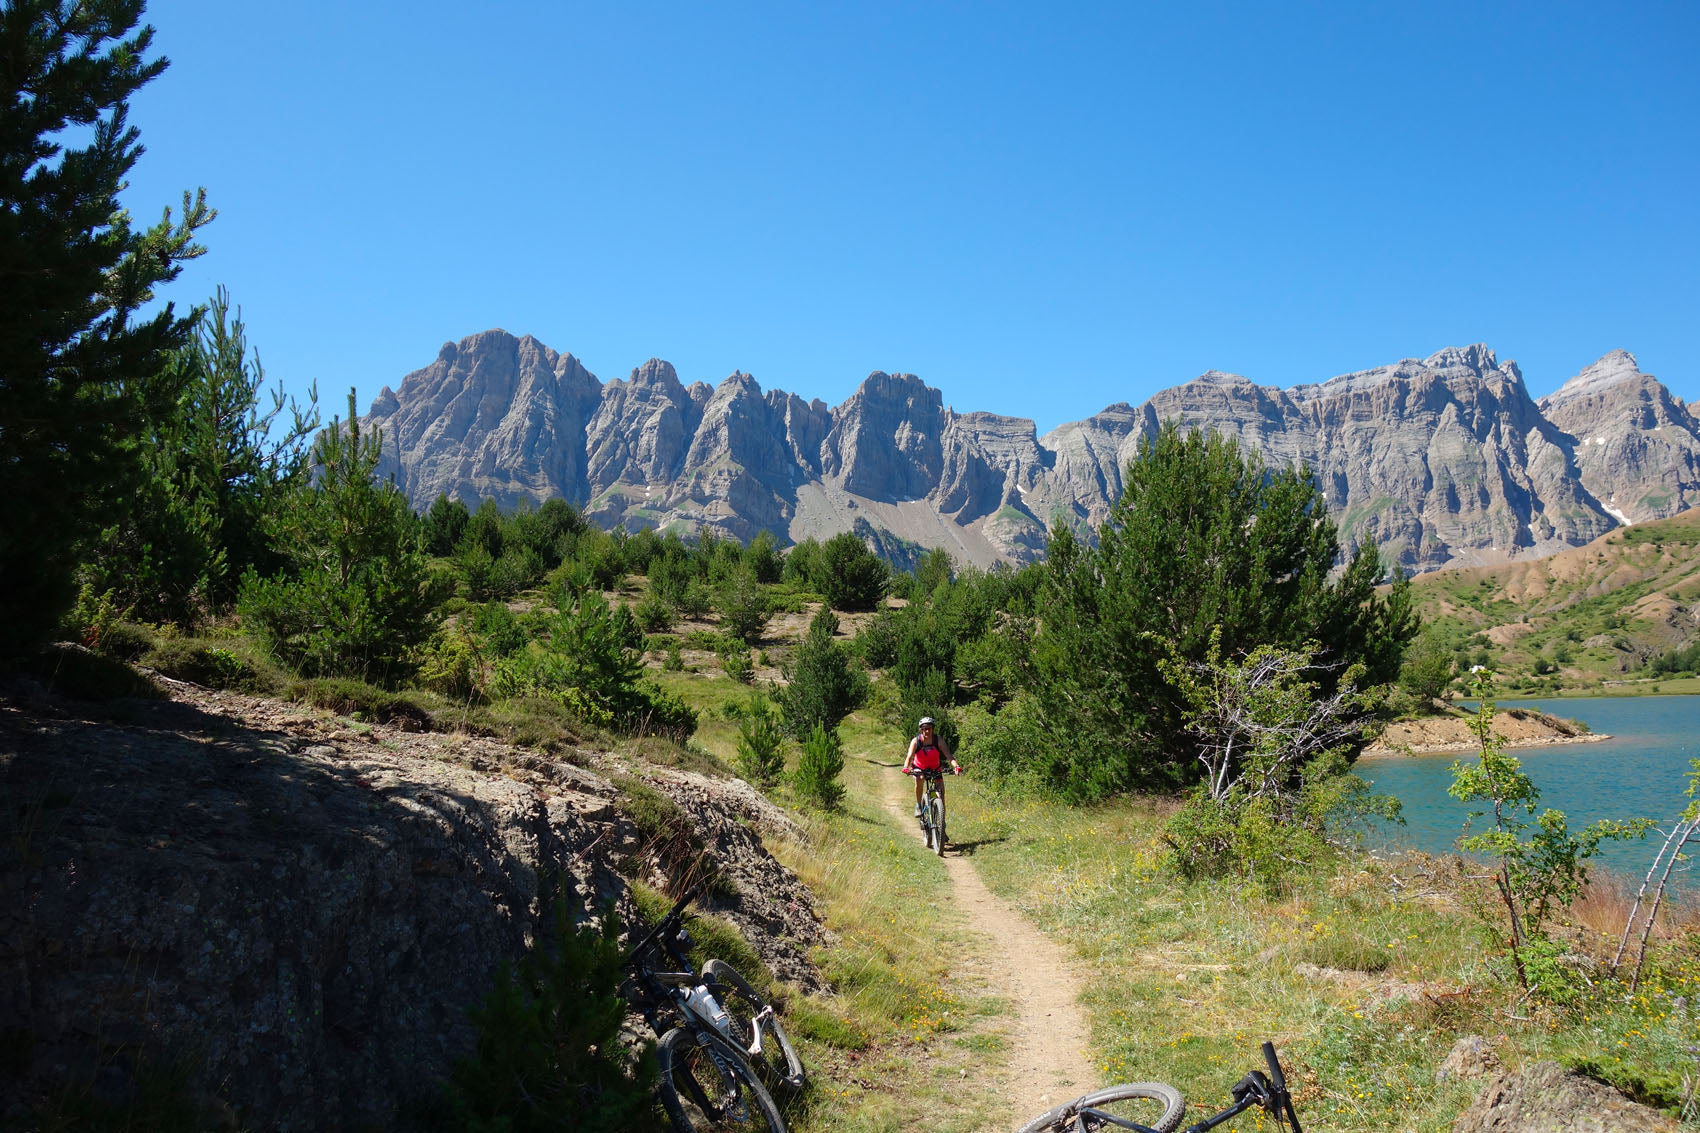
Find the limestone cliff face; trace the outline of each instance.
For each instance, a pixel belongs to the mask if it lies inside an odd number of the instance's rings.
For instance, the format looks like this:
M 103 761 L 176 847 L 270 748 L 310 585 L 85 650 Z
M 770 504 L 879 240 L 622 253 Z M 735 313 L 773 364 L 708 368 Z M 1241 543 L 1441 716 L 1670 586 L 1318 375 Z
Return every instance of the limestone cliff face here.
M 517 338 L 498 329 L 443 346 L 434 363 L 405 377 L 398 392 L 385 388 L 373 403 L 368 419 L 382 428 L 384 460 L 379 473 L 393 475 L 412 500 L 429 503 L 440 491 L 475 503 L 488 496 L 510 506 L 522 497 L 582 499 L 587 493 L 585 430 L 602 397 L 602 386 L 572 355 L 561 355 L 529 336 Z
M 1634 355 L 1621 350 L 1608 353 L 1537 404 L 1545 417 L 1572 439 L 1570 451 L 1585 486 L 1615 518 L 1628 523 L 1664 518 L 1700 503 L 1700 423 L 1689 408 L 1653 377 L 1640 371 Z
M 915 499 L 927 496 L 937 485 L 942 464 L 942 437 L 944 426 L 942 395 L 913 375 L 873 372 L 846 404 L 833 412 L 833 425 L 822 446 L 822 469 L 824 476 L 839 480 L 846 491 L 882 499 Z
M 605 387 L 572 357 L 495 330 L 444 347 L 435 363 L 379 395 L 368 420 L 383 428 L 386 464 L 419 508 L 442 492 L 468 500 L 563 497 L 604 525 L 706 528 L 747 540 L 763 528 L 793 539 L 867 527 L 910 543 L 945 547 L 964 562 L 1027 561 L 1042 553 L 1047 526 L 1059 520 L 1088 531 L 1106 519 L 1140 443 L 1169 421 L 1234 437 L 1273 466 L 1308 466 L 1329 503 L 1348 550 L 1374 538 L 1390 560 L 1414 570 L 1506 560 L 1583 544 L 1619 523 L 1665 516 L 1700 500 L 1700 421 L 1622 351 L 1608 355 L 1537 406 L 1516 367 L 1478 344 L 1283 390 L 1213 370 L 1136 406 L 1121 403 L 1037 438 L 1032 421 L 982 412 L 958 413 L 915 375 L 875 372 L 838 408 L 760 386 L 750 374 L 734 373 L 717 386 L 682 383 L 670 364 L 655 359 Z

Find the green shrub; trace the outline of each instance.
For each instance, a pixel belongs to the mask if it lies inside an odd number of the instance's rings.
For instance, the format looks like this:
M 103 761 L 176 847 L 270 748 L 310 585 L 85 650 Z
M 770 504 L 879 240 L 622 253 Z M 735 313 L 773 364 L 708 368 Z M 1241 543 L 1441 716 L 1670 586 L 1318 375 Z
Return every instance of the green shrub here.
M 818 726 L 831 731 L 868 696 L 869 682 L 865 673 L 852 667 L 847 649 L 833 641 L 839 622 L 830 610 L 823 608 L 812 621 L 804 641 L 798 649 L 786 674 L 788 682 L 778 696 L 786 733 L 800 739 Z
M 116 588 L 99 591 L 86 581 L 80 588 L 75 606 L 68 612 L 64 628 L 70 637 L 92 650 L 110 655 L 118 655 L 104 646 L 105 641 L 130 612 L 118 604 Z
M 651 1097 L 654 1061 L 646 1055 L 632 1065 L 620 1041 L 627 1005 L 620 988 L 624 978 L 618 920 L 610 907 L 600 929 L 573 925 L 564 899 L 555 903 L 553 931 L 513 968 L 503 966 L 485 1003 L 470 1013 L 479 1033 L 476 1053 L 455 1066 L 446 1095 L 446 1113 L 436 1115 L 435 1125 L 480 1133 L 522 1133 L 570 1128 L 588 1133 L 605 1133 L 660 1126 Z
M 406 669 L 414 649 L 430 636 L 439 620 L 436 607 L 449 581 L 433 572 L 422 547 L 420 522 L 393 481 L 379 482 L 375 474 L 380 455 L 378 434 L 361 434 L 350 393 L 350 421 L 336 423 L 319 435 L 312 457 L 320 472 L 315 482 L 290 494 L 270 519 L 270 537 L 292 559 L 287 570 L 267 578 L 251 572 L 243 579 L 238 606 L 245 626 L 280 661 L 306 676 L 341 676 L 388 682 Z
M 529 638 L 525 628 L 514 614 L 504 603 L 492 600 L 477 608 L 471 619 L 472 630 L 482 639 L 484 651 L 495 657 L 507 656 L 523 648 Z
M 890 573 L 886 563 L 868 549 L 861 538 L 851 532 L 844 532 L 829 539 L 821 548 L 819 563 L 811 580 L 832 608 L 847 611 L 872 610 L 886 594 L 889 585 Z
M 675 620 L 673 610 L 669 604 L 651 592 L 643 597 L 633 608 L 633 615 L 638 625 L 647 633 L 667 633 L 673 629 Z
M 829 730 L 817 723 L 813 730 L 804 741 L 794 777 L 795 788 L 802 799 L 829 809 L 836 807 L 843 797 L 845 790 L 839 778 L 844 764 L 841 741 L 836 728 Z
M 802 593 L 780 590 L 769 593 L 769 608 L 772 613 L 800 614 L 806 611 L 811 601 L 811 597 Z
M 555 697 L 587 723 L 632 734 L 657 734 L 683 741 L 695 730 L 696 714 L 681 699 L 640 678 L 643 663 L 631 643 L 642 644 L 642 638 L 623 611 L 613 611 L 598 591 L 584 594 L 547 623 L 544 638 L 498 663 L 491 685 L 492 694 L 504 698 L 519 695 L 545 695 Z
M 725 649 L 719 654 L 724 672 L 729 678 L 744 684 L 750 684 L 754 678 L 754 669 L 751 663 L 748 649 L 741 646 L 735 648 Z
M 961 746 L 972 755 L 975 775 L 1000 787 L 1020 793 L 1071 797 L 1067 788 L 1073 786 L 1081 797 L 1093 797 L 1101 791 L 1090 782 L 1080 782 L 1078 778 L 1099 765 L 1088 759 L 1082 760 L 1071 744 L 1061 742 L 1045 723 L 1042 711 L 1031 697 L 1019 696 L 995 714 L 973 705 L 963 709 Z M 896 691 L 889 681 L 881 684 Z M 901 704 L 894 695 L 892 703 Z
M 741 776 L 750 782 L 765 787 L 777 781 L 784 772 L 783 739 L 777 718 L 766 698 L 754 694 L 738 714 L 737 768 Z
M 290 698 L 341 715 L 374 723 L 399 723 L 417 728 L 428 728 L 432 721 L 431 712 L 415 697 L 382 689 L 354 678 L 331 677 L 304 679 L 291 683 L 285 691 Z
M 266 671 L 237 649 L 192 638 L 167 638 L 158 641 L 142 659 L 143 664 L 175 679 L 187 681 L 208 687 L 256 692 L 276 692 L 280 686 L 274 670 Z
M 156 683 L 123 661 L 76 646 L 53 645 L 42 649 L 30 667 L 33 674 L 52 693 L 74 699 L 90 701 L 108 701 L 126 698 L 159 699 L 165 695 Z
M 683 638 L 683 647 L 704 651 L 718 653 L 736 640 L 710 630 L 694 629 L 685 634 Z
M 752 567 L 740 565 L 734 569 L 718 592 L 718 607 L 722 616 L 722 623 L 727 633 L 738 638 L 741 643 L 755 644 L 759 639 L 770 617 L 767 597 Z
M 674 605 L 680 615 L 687 618 L 698 619 L 705 617 L 713 607 L 713 595 L 707 584 L 700 580 L 693 579 L 687 584 L 674 601 Z
M 93 646 L 97 652 L 129 662 L 138 661 L 152 649 L 157 638 L 153 629 L 145 625 L 124 621 L 119 621 L 109 626 Z
M 1234 877 L 1243 879 L 1272 896 L 1284 891 L 1294 875 L 1308 868 L 1309 863 L 1325 856 L 1327 847 L 1312 829 L 1280 821 L 1272 798 L 1247 796 L 1238 786 L 1221 799 L 1213 798 L 1207 788 L 1199 788 L 1188 803 L 1167 821 L 1162 837 L 1168 850 L 1168 863 L 1180 877 L 1192 882 Z
M 421 648 L 417 660 L 419 682 L 428 688 L 460 702 L 481 699 L 485 687 L 484 661 L 478 640 L 462 622 L 441 626 Z

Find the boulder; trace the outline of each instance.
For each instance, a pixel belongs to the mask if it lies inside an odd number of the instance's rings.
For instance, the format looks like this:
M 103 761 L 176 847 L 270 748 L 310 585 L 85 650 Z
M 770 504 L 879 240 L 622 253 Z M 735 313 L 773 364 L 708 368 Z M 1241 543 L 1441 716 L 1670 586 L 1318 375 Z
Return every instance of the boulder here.
M 1504 1072 L 1495 1077 L 1471 1106 L 1454 1122 L 1453 1133 L 1679 1133 L 1677 1120 L 1630 1099 L 1609 1085 L 1567 1069 L 1554 1062 L 1543 1061 L 1514 1072 Z

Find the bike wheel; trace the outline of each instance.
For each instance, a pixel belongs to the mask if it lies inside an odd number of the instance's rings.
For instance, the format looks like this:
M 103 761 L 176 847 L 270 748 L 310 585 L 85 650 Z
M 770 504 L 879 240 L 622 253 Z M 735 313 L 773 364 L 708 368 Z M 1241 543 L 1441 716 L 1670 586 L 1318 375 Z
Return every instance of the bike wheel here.
M 705 980 L 713 983 L 719 999 L 731 1018 L 734 1039 L 757 1070 L 782 1082 L 791 1089 L 801 1089 L 805 1079 L 804 1068 L 777 1015 L 763 997 L 730 965 L 718 959 L 710 959 L 702 969 Z M 760 1054 L 751 1052 L 759 1032 L 761 1040 Z
M 662 1105 L 677 1133 L 742 1133 L 765 1129 L 771 1133 L 788 1133 L 773 1099 L 737 1048 L 716 1034 L 677 1027 L 662 1037 L 656 1051 L 660 1070 L 659 1091 Z
M 945 811 L 945 800 L 941 797 L 933 799 L 932 806 L 932 847 L 938 856 L 943 856 L 946 842 Z
M 1113 1131 L 1123 1128 L 1083 1110 L 1094 1110 L 1111 1115 L 1123 1122 L 1133 1122 L 1160 1133 L 1169 1133 L 1178 1128 L 1185 1110 L 1185 1100 L 1178 1090 L 1164 1083 L 1146 1082 L 1112 1086 L 1083 1096 L 1070 1103 L 1046 1112 L 1021 1128 L 1018 1133 L 1074 1133 L 1082 1127 L 1088 1131 Z

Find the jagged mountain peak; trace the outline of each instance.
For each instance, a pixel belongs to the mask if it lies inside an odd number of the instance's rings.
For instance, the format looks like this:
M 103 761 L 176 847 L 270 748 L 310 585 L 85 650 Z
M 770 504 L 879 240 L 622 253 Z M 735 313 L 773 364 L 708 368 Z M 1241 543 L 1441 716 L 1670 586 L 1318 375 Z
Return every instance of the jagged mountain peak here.
M 665 387 L 669 391 L 676 391 L 683 397 L 685 393 L 685 388 L 679 379 L 676 371 L 672 363 L 653 357 L 631 371 L 628 383 L 634 387 L 655 386 Z
M 747 539 L 762 527 L 792 538 L 850 529 L 857 520 L 923 541 L 940 539 L 979 565 L 1041 554 L 1046 525 L 1060 520 L 1085 530 L 1105 519 L 1140 443 L 1169 420 L 1235 437 L 1272 467 L 1309 466 L 1335 515 L 1348 548 L 1372 538 L 1409 569 L 1494 561 L 1583 543 L 1617 523 L 1675 511 L 1700 497 L 1700 424 L 1624 351 L 1608 353 L 1539 406 L 1530 398 L 1517 367 L 1480 342 L 1288 389 L 1259 385 L 1243 375 L 1212 369 L 1135 407 L 1123 401 L 1038 437 L 1031 419 L 945 407 L 943 394 L 912 373 L 873 370 L 839 407 L 762 386 L 746 371 L 684 386 L 672 364 L 656 357 L 604 386 L 573 357 L 497 328 L 445 345 L 435 362 L 374 398 L 371 417 L 383 429 L 386 467 L 421 508 L 441 490 L 464 499 L 562 496 L 604 525 L 709 528 Z
M 1422 365 L 1429 370 L 1465 369 L 1480 374 L 1490 373 L 1501 368 L 1494 350 L 1481 342 L 1462 347 L 1446 347 L 1422 360 Z
M 1648 375 L 1643 374 L 1634 355 L 1626 350 L 1618 349 L 1607 353 L 1566 382 L 1559 389 L 1542 400 L 1543 406 L 1557 404 L 1575 397 L 1598 394 L 1626 382 L 1638 382 L 1648 379 Z

